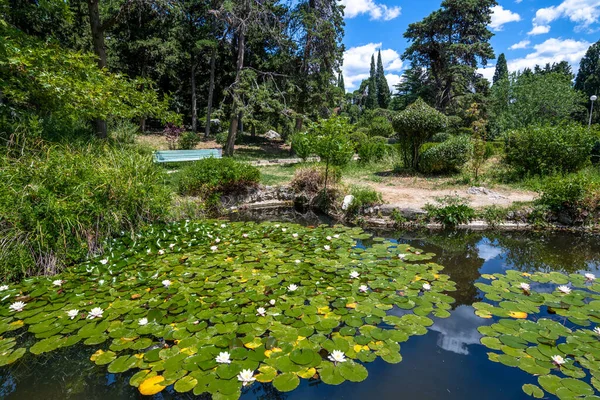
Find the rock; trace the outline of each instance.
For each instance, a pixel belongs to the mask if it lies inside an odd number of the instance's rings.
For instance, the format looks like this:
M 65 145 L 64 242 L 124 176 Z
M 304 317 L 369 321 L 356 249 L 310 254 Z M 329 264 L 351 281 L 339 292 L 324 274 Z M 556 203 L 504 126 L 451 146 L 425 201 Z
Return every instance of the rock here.
M 483 195 L 488 196 L 493 199 L 506 199 L 507 197 L 483 187 L 469 187 L 471 188 L 467 189 L 467 194 L 472 195 Z
M 560 212 L 558 215 L 558 222 L 563 225 L 568 226 L 570 226 L 574 224 L 574 221 L 568 213 L 564 212 Z
M 269 139 L 270 140 L 281 140 L 281 135 L 275 131 L 274 130 L 270 130 L 264 134 L 265 138 Z
M 354 200 L 354 196 L 350 195 L 348 195 L 343 199 L 342 210 L 344 210 L 345 211 L 349 209 Z

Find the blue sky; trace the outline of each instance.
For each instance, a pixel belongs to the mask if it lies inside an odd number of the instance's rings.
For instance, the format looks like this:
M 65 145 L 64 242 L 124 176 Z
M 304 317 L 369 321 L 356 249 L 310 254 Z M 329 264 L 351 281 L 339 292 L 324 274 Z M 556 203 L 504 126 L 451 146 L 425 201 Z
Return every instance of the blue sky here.
M 505 52 L 510 71 L 517 71 L 527 67 L 566 60 L 577 70 L 579 62 L 589 46 L 600 39 L 600 0 L 499 0 L 499 5 L 495 7 L 490 28 L 495 34 L 491 42 L 497 55 Z M 407 63 L 403 63 L 400 57 L 408 45 L 402 35 L 410 23 L 418 21 L 440 7 L 441 0 L 338 0 L 346 6 L 345 53 L 343 69 L 347 91 L 354 91 L 368 75 L 371 54 L 381 48 L 389 84 L 392 86 L 398 82 Z M 486 68 L 481 67 L 480 72 L 490 79 L 494 72 L 495 60 L 491 60 Z

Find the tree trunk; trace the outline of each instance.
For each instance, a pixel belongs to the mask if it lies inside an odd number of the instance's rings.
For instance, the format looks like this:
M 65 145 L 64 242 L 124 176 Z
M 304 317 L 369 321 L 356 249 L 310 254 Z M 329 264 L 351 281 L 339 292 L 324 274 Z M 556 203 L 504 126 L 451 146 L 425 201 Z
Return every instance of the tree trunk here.
M 140 131 L 143 135 L 145 133 L 146 123 L 146 119 L 145 117 L 141 117 L 140 119 L 140 123 L 139 128 L 140 126 Z
M 241 101 L 238 91 L 240 90 L 239 85 L 240 87 L 241 74 L 244 62 L 245 42 L 245 33 L 241 31 L 238 38 L 238 46 L 237 69 L 236 78 L 233 87 L 233 101 L 231 113 L 231 119 L 229 133 L 224 151 L 226 156 L 233 156 L 236 137 L 238 129 L 239 119 L 238 101 Z
M 192 99 L 191 97 L 192 105 L 191 103 L 192 123 L 192 132 L 197 133 L 197 97 L 196 90 L 195 67 L 195 60 L 193 55 L 191 59 L 192 64 L 191 69 L 191 93 Z
M 215 47 L 211 55 L 210 70 L 210 78 L 208 98 L 207 112 L 205 128 L 205 138 L 208 138 L 210 134 L 211 124 L 211 117 L 212 109 L 213 97 L 215 82 L 216 57 L 217 53 L 217 48 Z
M 251 138 L 254 139 L 256 138 L 256 125 L 254 122 L 252 125 L 251 134 Z
M 106 50 L 105 46 L 104 33 L 101 23 L 98 2 L 100 0 L 88 0 L 88 9 L 92 36 L 93 48 L 97 57 L 98 67 L 101 69 L 106 68 L 107 64 Z M 107 127 L 106 120 L 99 118 L 95 119 L 95 133 L 100 138 L 107 138 Z
M 241 135 L 245 134 L 244 133 L 244 127 L 243 116 L 243 112 L 240 111 L 238 115 L 238 133 Z

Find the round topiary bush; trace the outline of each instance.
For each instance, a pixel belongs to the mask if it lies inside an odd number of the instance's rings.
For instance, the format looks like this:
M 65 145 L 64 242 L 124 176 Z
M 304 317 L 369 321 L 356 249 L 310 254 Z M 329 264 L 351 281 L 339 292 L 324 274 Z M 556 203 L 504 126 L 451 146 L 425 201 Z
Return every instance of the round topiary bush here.
M 430 147 L 421 154 L 419 166 L 421 172 L 428 173 L 436 173 L 440 174 L 458 172 L 469 160 L 473 151 L 473 145 L 468 136 L 456 136 L 442 143 L 436 144 Z

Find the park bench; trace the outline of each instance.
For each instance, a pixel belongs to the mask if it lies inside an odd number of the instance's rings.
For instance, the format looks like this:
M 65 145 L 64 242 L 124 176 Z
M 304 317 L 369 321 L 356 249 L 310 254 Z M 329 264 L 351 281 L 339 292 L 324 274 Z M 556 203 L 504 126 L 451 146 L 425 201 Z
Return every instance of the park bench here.
M 207 158 L 222 158 L 222 150 L 218 149 L 205 149 L 203 150 L 180 150 L 158 151 L 154 152 L 154 161 L 157 163 L 170 163 L 183 162 L 196 161 Z

